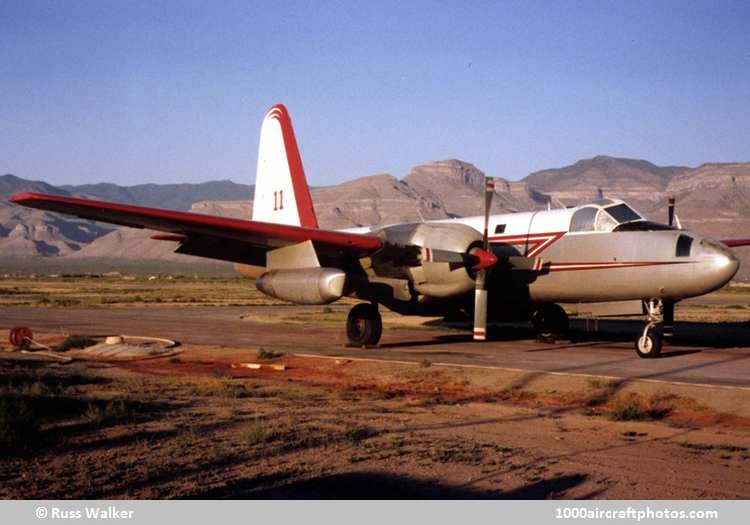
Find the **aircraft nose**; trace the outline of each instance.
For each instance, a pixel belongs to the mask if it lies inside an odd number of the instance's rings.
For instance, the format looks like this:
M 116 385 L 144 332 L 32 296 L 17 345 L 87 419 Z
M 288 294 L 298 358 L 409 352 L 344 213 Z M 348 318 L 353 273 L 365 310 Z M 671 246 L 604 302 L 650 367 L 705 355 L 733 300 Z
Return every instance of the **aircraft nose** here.
M 713 276 L 716 281 L 716 288 L 722 286 L 731 280 L 739 269 L 739 261 L 731 250 L 724 245 L 712 240 L 704 239 L 700 241 L 702 255 L 707 259 L 711 261 L 711 267 Z

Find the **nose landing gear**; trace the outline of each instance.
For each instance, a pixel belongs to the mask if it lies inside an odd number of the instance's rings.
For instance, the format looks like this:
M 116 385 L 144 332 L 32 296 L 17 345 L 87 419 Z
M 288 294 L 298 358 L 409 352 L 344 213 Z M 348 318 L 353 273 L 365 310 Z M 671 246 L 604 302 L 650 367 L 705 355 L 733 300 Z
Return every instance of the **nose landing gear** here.
M 652 299 L 645 302 L 647 313 L 647 323 L 642 333 L 636 340 L 635 346 L 638 356 L 642 358 L 654 358 L 660 356 L 664 334 L 664 306 L 662 301 Z

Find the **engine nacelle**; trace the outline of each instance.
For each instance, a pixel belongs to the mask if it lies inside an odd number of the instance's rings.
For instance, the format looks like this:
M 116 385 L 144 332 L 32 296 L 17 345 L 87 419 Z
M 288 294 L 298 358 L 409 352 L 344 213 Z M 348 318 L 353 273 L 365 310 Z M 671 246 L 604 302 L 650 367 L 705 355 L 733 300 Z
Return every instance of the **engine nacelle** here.
M 378 276 L 401 279 L 408 279 L 417 293 L 427 296 L 440 298 L 453 296 L 473 290 L 475 286 L 475 277 L 465 263 L 460 261 L 430 260 L 429 256 L 425 257 L 425 249 L 436 252 L 452 253 L 458 256 L 469 254 L 471 249 L 477 246 L 481 246 L 482 234 L 467 225 L 447 223 L 417 223 L 397 225 L 384 228 L 376 233 L 386 242 L 383 250 L 372 258 L 372 268 Z M 394 256 L 395 253 L 405 254 L 401 256 Z
M 302 269 L 293 269 L 271 270 L 258 277 L 256 281 L 256 287 L 262 292 L 272 297 L 298 304 L 306 304 L 317 305 L 330 303 L 342 297 L 346 280 L 346 274 L 341 270 L 334 268 L 304 268 Z

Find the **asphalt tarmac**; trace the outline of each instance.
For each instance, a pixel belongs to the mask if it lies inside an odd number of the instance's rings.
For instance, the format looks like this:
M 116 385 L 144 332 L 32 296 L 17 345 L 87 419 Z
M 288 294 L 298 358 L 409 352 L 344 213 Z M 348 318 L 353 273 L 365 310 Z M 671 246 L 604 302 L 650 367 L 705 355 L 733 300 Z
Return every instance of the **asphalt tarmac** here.
M 261 319 L 270 311 L 290 316 L 305 312 L 305 308 L 297 306 L 258 306 L 254 307 L 162 307 L 101 309 L 9 307 L 0 309 L 0 330 L 25 325 L 38 332 L 61 332 L 94 335 L 120 334 L 157 336 L 177 340 L 185 344 L 216 345 L 238 348 L 248 346 L 248 352 L 256 352 L 258 346 L 290 353 L 415 362 L 427 361 L 470 367 L 486 367 L 526 371 L 530 373 L 603 376 L 631 380 L 699 384 L 750 391 L 750 325 L 746 323 L 678 323 L 675 340 L 666 345 L 659 359 L 641 359 L 635 354 L 633 341 L 642 326 L 642 321 L 599 321 L 597 332 L 580 321 L 574 321 L 570 340 L 547 343 L 538 341 L 531 330 L 519 324 L 497 328 L 495 340 L 480 343 L 471 341 L 471 334 L 439 327 L 428 329 L 389 329 L 386 325 L 379 347 L 365 349 L 345 347 L 344 326 L 336 328 L 297 323 L 265 322 L 245 318 Z M 320 306 L 306 312 L 320 311 Z

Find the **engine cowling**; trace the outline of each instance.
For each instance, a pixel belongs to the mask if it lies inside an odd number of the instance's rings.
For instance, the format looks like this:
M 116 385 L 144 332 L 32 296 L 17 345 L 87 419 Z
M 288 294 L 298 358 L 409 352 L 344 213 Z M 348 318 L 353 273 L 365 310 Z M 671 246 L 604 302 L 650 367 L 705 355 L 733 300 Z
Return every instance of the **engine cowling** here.
M 327 304 L 337 300 L 342 297 L 346 280 L 346 274 L 341 270 L 334 268 L 305 268 L 301 269 L 292 269 L 270 270 L 256 279 L 256 287 L 262 292 L 273 297 L 298 304 L 309 304 L 314 305 Z
M 384 248 L 372 258 L 372 266 L 377 276 L 409 280 L 417 294 L 440 298 L 453 296 L 472 291 L 475 286 L 475 276 L 469 263 L 472 251 L 482 245 L 482 235 L 474 229 L 462 224 L 440 223 L 418 223 L 390 226 L 376 232 L 384 241 Z M 453 257 L 441 258 L 439 254 L 452 254 Z

